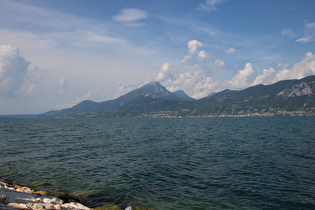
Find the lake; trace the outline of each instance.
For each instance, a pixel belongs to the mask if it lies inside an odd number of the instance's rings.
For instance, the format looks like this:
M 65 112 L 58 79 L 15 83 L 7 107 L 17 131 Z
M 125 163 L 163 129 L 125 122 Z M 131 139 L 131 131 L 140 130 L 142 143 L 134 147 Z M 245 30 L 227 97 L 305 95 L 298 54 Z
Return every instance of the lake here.
M 19 184 L 50 191 L 62 191 L 81 198 L 81 202 L 90 207 L 100 206 L 105 203 L 116 204 L 123 208 L 133 206 L 157 209 L 315 209 L 315 117 L 240 117 L 238 118 L 125 118 L 115 119 L 101 118 L 79 119 L 42 119 L 0 120 L 0 180 L 17 182 Z

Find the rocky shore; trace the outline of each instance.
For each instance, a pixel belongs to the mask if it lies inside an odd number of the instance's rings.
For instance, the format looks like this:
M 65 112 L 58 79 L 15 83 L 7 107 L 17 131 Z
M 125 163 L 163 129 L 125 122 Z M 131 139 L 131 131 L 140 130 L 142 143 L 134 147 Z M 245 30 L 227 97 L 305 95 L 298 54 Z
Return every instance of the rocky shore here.
M 52 194 L 45 191 L 36 191 L 31 189 L 27 187 L 23 187 L 19 185 L 15 184 L 10 184 L 0 181 L 0 209 L 3 210 L 92 210 L 94 209 L 85 206 L 70 198 L 62 199 L 62 196 L 55 196 Z M 116 210 L 120 210 L 119 206 L 113 205 L 103 205 L 105 206 L 95 208 L 94 210 L 101 210 L 111 209 Z M 133 210 L 132 206 L 125 209 L 128 210 Z

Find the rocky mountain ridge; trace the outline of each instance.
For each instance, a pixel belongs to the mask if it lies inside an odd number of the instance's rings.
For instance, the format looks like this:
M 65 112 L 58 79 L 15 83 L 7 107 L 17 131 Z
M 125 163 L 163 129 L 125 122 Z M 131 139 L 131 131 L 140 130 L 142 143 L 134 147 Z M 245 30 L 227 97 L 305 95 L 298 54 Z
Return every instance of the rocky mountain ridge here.
M 308 96 L 314 95 L 315 87 L 314 82 L 315 84 L 315 81 L 314 81 L 310 83 L 312 84 L 305 83 L 307 82 L 302 82 L 291 87 L 292 88 L 287 88 L 281 91 L 277 94 L 277 97 L 287 98 L 301 96 L 307 95 Z
M 102 102 L 84 101 L 69 109 L 62 110 L 53 117 L 180 117 L 203 116 L 263 116 L 286 115 L 315 115 L 315 76 L 311 76 L 298 80 L 288 80 L 282 81 L 269 85 L 258 85 L 237 91 L 228 89 L 198 100 L 194 100 L 182 91 L 178 91 L 173 93 L 169 91 L 158 82 L 153 82 L 134 90 L 116 99 Z

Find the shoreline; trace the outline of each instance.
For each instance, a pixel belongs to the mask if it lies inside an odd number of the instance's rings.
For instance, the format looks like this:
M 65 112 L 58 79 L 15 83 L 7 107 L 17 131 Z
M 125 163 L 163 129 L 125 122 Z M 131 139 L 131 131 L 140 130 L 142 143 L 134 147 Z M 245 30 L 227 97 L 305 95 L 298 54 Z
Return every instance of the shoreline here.
M 105 204 L 102 206 L 94 208 L 90 208 L 79 203 L 77 199 L 60 192 L 58 196 L 57 193 L 50 193 L 46 191 L 34 190 L 28 187 L 18 185 L 18 184 L 11 183 L 0 181 L 0 209 L 5 210 L 67 210 L 104 210 L 108 209 L 121 210 L 120 206 L 109 204 Z M 132 210 L 132 207 L 128 207 L 124 210 Z

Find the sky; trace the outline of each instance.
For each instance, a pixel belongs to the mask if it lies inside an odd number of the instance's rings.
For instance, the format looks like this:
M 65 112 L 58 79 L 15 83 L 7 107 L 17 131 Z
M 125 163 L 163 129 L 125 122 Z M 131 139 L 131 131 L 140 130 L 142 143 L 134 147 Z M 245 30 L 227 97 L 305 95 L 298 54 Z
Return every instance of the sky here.
M 0 0 L 0 114 L 33 114 L 68 108 L 84 100 L 92 100 L 98 102 L 114 99 L 136 88 L 153 81 L 158 81 L 170 91 L 183 90 L 193 98 L 198 99 L 225 89 L 239 90 L 258 84 L 268 85 L 285 79 L 298 79 L 315 74 L 315 0 L 151 0 L 48 0 L 44 1 L 34 0 Z

